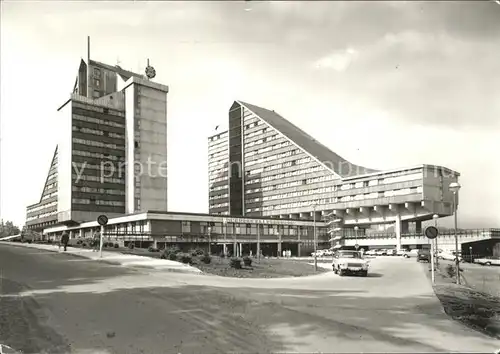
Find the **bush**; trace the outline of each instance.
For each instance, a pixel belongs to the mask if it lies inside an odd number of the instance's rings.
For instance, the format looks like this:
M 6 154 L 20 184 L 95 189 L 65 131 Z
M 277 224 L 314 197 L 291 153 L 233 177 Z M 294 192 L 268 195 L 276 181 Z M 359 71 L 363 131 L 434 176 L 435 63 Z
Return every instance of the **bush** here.
M 117 243 L 115 243 L 114 246 L 114 248 L 119 248 L 119 244 Z
M 237 269 L 241 269 L 242 267 L 241 263 L 241 259 L 236 257 L 232 257 L 234 258 L 231 258 L 229 264 L 231 268 Z
M 84 242 L 82 240 L 78 240 L 76 243 L 78 245 L 80 245 Z
M 455 265 L 448 264 L 445 269 L 447 275 L 451 278 L 455 277 L 456 275 L 456 270 L 454 266 Z
M 176 256 L 176 260 L 185 264 L 191 264 L 192 262 L 192 258 L 190 254 L 184 253 L 177 253 Z
M 245 266 L 250 267 L 252 264 L 252 259 L 250 257 L 246 256 L 244 257 L 243 258 L 243 262 Z
M 135 245 L 133 242 L 129 242 L 128 247 L 130 249 L 134 249 Z
M 201 249 L 197 248 L 199 249 L 192 250 L 191 252 L 191 256 L 194 257 L 201 256 L 206 253 Z
M 202 254 L 204 255 L 200 256 L 200 261 L 206 264 L 210 264 L 211 262 L 211 256 L 208 254 Z
M 224 252 L 221 252 L 220 254 L 220 258 L 225 258 L 225 256 Z
M 88 244 L 84 243 L 83 242 L 82 247 L 86 248 L 84 247 L 87 247 L 87 245 Z

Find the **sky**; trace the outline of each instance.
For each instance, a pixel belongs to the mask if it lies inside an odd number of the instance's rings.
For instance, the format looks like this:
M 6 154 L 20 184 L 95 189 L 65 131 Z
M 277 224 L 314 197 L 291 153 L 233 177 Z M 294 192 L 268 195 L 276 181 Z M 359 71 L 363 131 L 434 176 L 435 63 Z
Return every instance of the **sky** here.
M 68 99 L 73 87 L 80 59 L 86 57 L 87 35 L 91 36 L 91 58 L 142 73 L 149 58 L 157 73 L 155 81 L 168 85 L 168 143 L 169 211 L 208 212 L 207 139 L 218 125 L 227 126 L 228 110 L 235 99 L 274 110 L 352 163 L 376 169 L 387 169 L 424 164 L 442 165 L 461 173 L 459 227 L 476 228 L 500 227 L 500 5 L 495 2 L 298 2 L 53 2 L 1 1 L 1 88 L 0 217 L 24 225 L 26 206 L 39 200 L 57 140 L 56 110 Z M 453 220 L 443 220 L 443 225 L 451 224 Z

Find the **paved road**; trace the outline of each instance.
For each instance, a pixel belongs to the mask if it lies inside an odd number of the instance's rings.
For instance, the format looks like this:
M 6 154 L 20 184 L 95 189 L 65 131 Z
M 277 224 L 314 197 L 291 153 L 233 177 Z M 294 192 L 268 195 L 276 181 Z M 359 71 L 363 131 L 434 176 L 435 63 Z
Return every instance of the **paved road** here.
M 413 260 L 393 259 L 372 260 L 373 275 L 367 278 L 339 277 L 331 273 L 305 278 L 269 279 L 233 279 L 210 276 L 127 269 L 98 263 L 65 255 L 9 246 L 0 244 L 1 297 L 0 310 L 0 339 L 5 343 L 29 353 L 46 351 L 52 353 L 153 353 L 298 352 L 492 352 L 500 346 L 497 341 L 476 333 L 448 319 L 433 294 L 422 267 Z

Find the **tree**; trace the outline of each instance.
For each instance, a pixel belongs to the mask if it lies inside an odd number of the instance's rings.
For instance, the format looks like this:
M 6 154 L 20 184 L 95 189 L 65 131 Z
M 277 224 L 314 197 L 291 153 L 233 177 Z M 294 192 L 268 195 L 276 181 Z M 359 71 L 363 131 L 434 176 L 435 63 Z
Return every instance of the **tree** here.
M 19 227 L 15 226 L 12 221 L 6 221 L 4 224 L 3 219 L 0 224 L 0 237 L 4 237 L 9 236 L 20 234 L 20 230 Z

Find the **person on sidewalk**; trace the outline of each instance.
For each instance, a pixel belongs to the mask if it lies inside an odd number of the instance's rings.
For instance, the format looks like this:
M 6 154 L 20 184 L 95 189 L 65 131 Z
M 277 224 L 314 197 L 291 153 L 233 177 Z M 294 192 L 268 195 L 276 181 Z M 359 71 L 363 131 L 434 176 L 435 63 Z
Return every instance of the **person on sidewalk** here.
M 100 232 L 95 232 L 93 236 L 93 252 L 95 252 L 99 251 L 100 247 Z
M 67 232 L 63 232 L 61 239 L 61 243 L 62 243 L 64 247 L 64 251 L 67 251 L 67 246 L 69 242 L 69 234 Z

